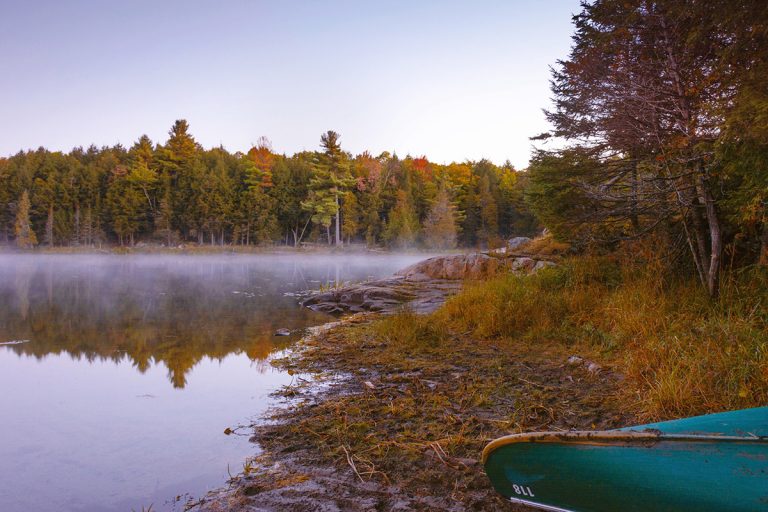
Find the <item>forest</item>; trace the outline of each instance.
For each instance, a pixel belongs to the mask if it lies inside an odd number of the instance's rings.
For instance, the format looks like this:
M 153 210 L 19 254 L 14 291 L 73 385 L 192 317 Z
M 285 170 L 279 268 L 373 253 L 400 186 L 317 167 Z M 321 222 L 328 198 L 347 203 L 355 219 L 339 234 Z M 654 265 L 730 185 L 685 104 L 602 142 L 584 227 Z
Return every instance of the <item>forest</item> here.
M 443 249 L 457 247 L 494 248 L 511 236 L 535 234 L 543 228 L 575 248 L 614 248 L 622 242 L 648 238 L 684 271 L 694 275 L 714 298 L 719 292 L 722 269 L 768 262 L 768 86 L 768 10 L 761 1 L 668 2 L 628 4 L 607 0 L 584 5 L 576 17 L 571 53 L 552 68 L 552 106 L 545 114 L 553 129 L 532 138 L 538 146 L 525 170 L 484 160 L 440 165 L 421 157 L 363 153 L 355 156 L 344 150 L 338 132 L 322 133 L 317 150 L 278 155 L 264 136 L 248 151 L 231 153 L 222 147 L 205 149 L 195 140 L 185 119 L 176 121 L 163 144 L 142 136 L 130 147 L 76 148 L 66 154 L 41 148 L 0 159 L 0 240 L 22 247 L 67 245 L 134 244 L 287 245 L 364 243 L 371 247 Z
M 221 147 L 205 150 L 196 142 L 185 119 L 175 121 L 164 144 L 157 144 L 143 135 L 130 147 L 75 148 L 67 154 L 41 148 L 0 159 L 0 239 L 20 247 L 45 246 L 95 246 L 105 244 L 133 245 L 143 241 L 170 246 L 185 243 L 220 245 L 257 245 L 280 244 L 296 246 L 306 242 L 336 244 L 353 243 L 400 248 L 420 246 L 433 249 L 446 249 L 458 246 L 492 247 L 508 236 L 531 234 L 538 226 L 522 200 L 525 177 L 508 163 L 500 167 L 486 160 L 441 165 L 408 156 L 402 159 L 386 152 L 374 157 L 367 152 L 354 156 L 342 149 L 339 134 L 329 131 L 321 135 L 319 151 L 302 152 L 289 156 L 274 153 L 269 140 L 262 136 L 249 151 L 232 153 Z

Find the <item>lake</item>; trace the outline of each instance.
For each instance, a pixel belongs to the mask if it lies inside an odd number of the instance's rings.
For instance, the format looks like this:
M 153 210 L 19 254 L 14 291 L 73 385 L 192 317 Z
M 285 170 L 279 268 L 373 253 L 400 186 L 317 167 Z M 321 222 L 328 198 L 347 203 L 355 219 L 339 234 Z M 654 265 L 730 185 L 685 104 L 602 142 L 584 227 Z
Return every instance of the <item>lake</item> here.
M 240 434 L 224 435 L 225 429 L 252 423 L 272 404 L 269 394 L 293 378 L 269 365 L 269 358 L 284 350 L 301 335 L 274 337 L 276 329 L 298 330 L 329 321 L 330 317 L 299 307 L 295 292 L 339 283 L 384 277 L 426 255 L 303 255 L 290 253 L 258 255 L 30 255 L 0 254 L 0 486 L 0 511 L 139 511 L 152 505 L 153 511 L 182 510 L 186 500 L 225 484 L 228 475 L 240 472 L 245 458 L 258 453 L 258 446 L 248 441 L 248 428 Z

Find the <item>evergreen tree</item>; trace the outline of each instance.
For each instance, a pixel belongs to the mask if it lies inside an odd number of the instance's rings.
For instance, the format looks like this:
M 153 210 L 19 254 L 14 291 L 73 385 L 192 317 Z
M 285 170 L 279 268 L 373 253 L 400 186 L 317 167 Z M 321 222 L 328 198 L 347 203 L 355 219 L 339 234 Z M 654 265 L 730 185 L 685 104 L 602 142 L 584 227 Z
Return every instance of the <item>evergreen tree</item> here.
M 169 132 L 169 138 L 165 145 L 158 150 L 156 159 L 161 187 L 161 195 L 169 204 L 169 211 L 172 212 L 171 225 L 173 230 L 180 230 L 185 238 L 193 233 L 198 236 L 198 241 L 202 243 L 202 213 L 200 209 L 199 194 L 199 182 L 204 172 L 199 156 L 200 148 L 190 133 L 188 123 L 184 119 L 176 121 Z
M 360 216 L 358 200 L 356 196 L 352 191 L 348 191 L 343 195 L 342 217 L 343 221 L 342 230 L 342 234 L 346 239 L 349 244 L 357 234 L 360 227 Z
M 273 187 L 272 172 L 274 157 L 268 149 L 268 143 L 265 138 L 261 139 L 257 152 L 250 152 L 244 162 L 245 168 L 245 181 L 246 187 L 242 192 L 241 202 L 245 220 L 244 233 L 244 244 L 249 245 L 253 242 L 258 244 L 271 241 L 278 229 L 274 200 L 266 191 Z
M 120 245 L 124 245 L 126 238 L 133 246 L 135 239 L 135 235 L 139 229 L 144 218 L 145 206 L 145 200 L 139 189 L 132 186 L 128 176 L 130 171 L 125 166 L 117 166 L 112 172 L 108 190 L 105 198 L 107 208 L 111 221 L 112 228 L 118 237 Z
M 164 239 L 167 247 L 170 247 L 176 237 L 172 224 L 173 211 L 172 210 L 169 195 L 167 194 L 160 200 L 158 213 L 155 220 L 156 233 Z
M 34 231 L 32 228 L 30 220 L 30 201 L 28 191 L 25 189 L 18 203 L 15 225 L 15 241 L 17 246 L 24 249 L 33 248 L 37 243 L 37 239 Z
M 343 193 L 354 181 L 350 173 L 347 157 L 341 149 L 339 142 L 339 134 L 330 130 L 321 136 L 321 146 L 325 151 L 317 155 L 314 167 L 314 174 L 310 183 L 311 192 L 307 201 L 302 204 L 304 208 L 313 213 L 313 221 L 323 225 L 328 233 L 331 222 L 335 217 L 335 242 L 338 246 L 342 243 L 341 238 L 340 200 Z M 328 241 L 332 242 L 329 234 Z
M 303 204 L 309 193 L 309 186 L 312 173 L 312 165 L 310 153 L 303 152 L 293 156 L 289 159 L 282 157 L 276 159 L 272 173 L 273 187 L 268 189 L 268 193 L 273 200 L 279 229 L 284 235 L 286 244 L 291 243 L 296 247 L 301 243 L 312 216 L 311 208 L 305 209 Z
M 397 193 L 397 202 L 390 214 L 384 234 L 384 239 L 389 246 L 400 248 L 405 248 L 412 247 L 415 243 L 419 229 L 419 223 L 414 211 L 413 205 L 407 192 L 400 189 Z

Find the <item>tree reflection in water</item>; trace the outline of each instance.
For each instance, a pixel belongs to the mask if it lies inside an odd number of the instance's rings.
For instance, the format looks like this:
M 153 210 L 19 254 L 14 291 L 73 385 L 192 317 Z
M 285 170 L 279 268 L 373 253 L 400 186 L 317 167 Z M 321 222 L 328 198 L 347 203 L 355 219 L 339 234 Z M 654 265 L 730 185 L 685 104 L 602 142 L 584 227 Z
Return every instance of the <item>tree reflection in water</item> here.
M 272 336 L 275 330 L 284 327 L 298 329 L 326 321 L 327 317 L 298 307 L 295 298 L 282 295 L 287 291 L 315 288 L 330 275 L 339 274 L 339 264 L 329 260 L 320 265 L 296 258 L 220 256 L 167 257 L 163 256 L 52 256 L 1 256 L 0 273 L 0 342 L 24 339 L 31 342 L 4 347 L 19 354 L 43 358 L 50 354 L 66 353 L 79 360 L 111 360 L 117 362 L 128 357 L 136 369 L 143 374 L 151 365 L 164 364 L 173 387 L 184 388 L 188 372 L 203 358 L 221 359 L 231 353 L 244 353 L 264 372 L 264 361 L 272 352 L 286 347 L 291 339 Z M 347 279 L 366 277 L 348 275 L 354 264 L 341 269 Z

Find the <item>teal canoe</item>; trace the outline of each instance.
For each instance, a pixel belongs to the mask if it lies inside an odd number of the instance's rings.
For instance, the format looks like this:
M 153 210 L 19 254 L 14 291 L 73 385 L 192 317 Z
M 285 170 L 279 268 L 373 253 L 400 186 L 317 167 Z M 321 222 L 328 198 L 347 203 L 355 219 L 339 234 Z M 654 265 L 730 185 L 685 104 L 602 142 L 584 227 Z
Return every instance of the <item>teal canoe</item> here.
M 484 448 L 482 461 L 495 490 L 513 502 L 526 504 L 542 510 L 580 512 L 627 511 L 768 511 L 768 406 L 644 425 L 609 431 L 548 432 L 511 435 L 494 440 Z

